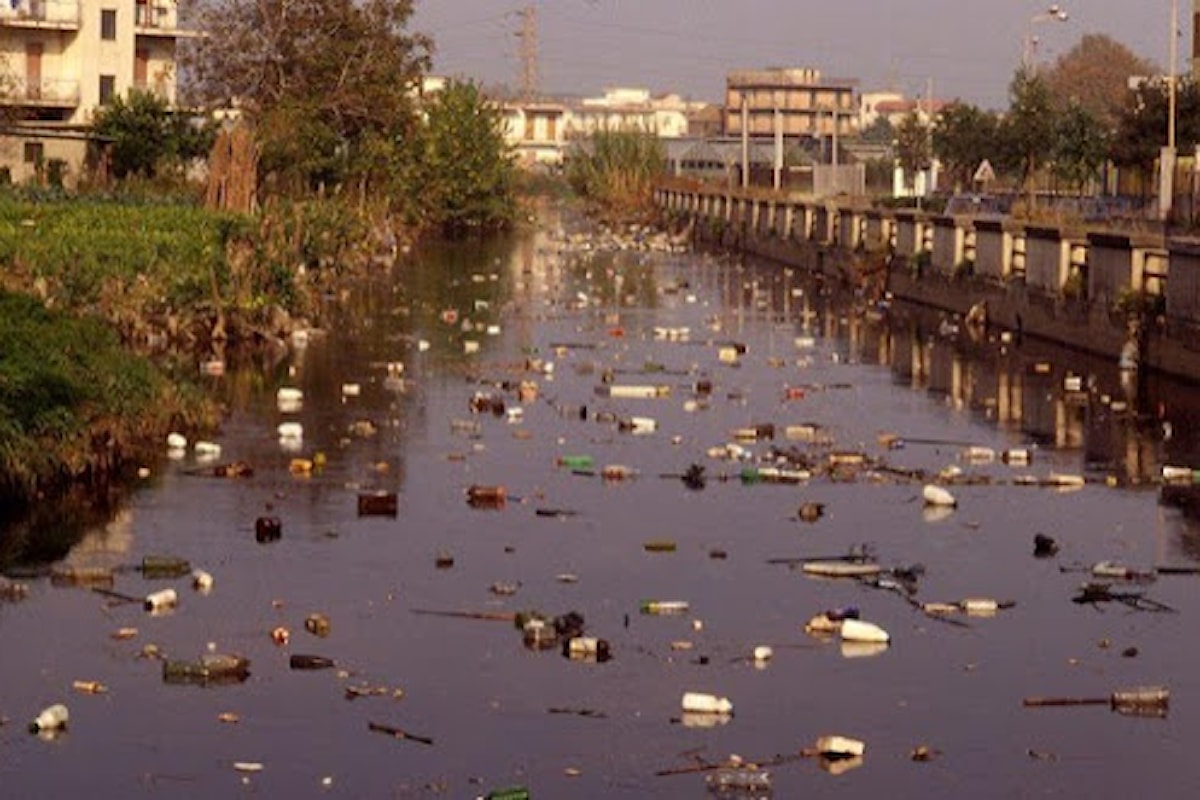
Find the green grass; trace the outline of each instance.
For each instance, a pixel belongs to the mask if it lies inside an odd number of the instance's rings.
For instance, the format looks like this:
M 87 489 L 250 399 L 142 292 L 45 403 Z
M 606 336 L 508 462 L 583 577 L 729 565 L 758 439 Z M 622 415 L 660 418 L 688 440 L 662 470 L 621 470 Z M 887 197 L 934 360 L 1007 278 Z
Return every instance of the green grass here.
M 13 499 L 28 498 L 38 491 L 76 481 L 102 479 L 139 454 L 151 443 L 160 441 L 174 425 L 189 426 L 199 423 L 204 413 L 204 402 L 177 389 L 151 362 L 126 351 L 113 331 L 101 321 L 48 310 L 35 298 L 0 290 L 0 410 L 0 496 Z

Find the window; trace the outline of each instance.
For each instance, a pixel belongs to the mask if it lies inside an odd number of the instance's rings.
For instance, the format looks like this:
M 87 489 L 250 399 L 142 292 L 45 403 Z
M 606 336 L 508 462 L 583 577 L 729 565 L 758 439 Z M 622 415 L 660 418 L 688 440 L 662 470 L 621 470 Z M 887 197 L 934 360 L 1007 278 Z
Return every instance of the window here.
M 27 164 L 40 165 L 44 157 L 44 145 L 40 142 L 25 142 L 23 146 L 23 161 Z
M 100 105 L 109 105 L 115 98 L 115 76 L 109 75 L 101 75 L 99 78 L 99 101 Z
M 115 9 L 103 9 L 101 12 L 101 39 L 108 41 L 112 41 L 116 40 L 117 12 Z

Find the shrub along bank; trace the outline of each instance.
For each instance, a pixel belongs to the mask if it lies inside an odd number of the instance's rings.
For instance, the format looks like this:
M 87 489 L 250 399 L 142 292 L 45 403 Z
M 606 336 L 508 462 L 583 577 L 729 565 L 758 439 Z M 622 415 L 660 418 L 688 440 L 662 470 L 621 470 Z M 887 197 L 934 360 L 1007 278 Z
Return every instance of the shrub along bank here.
M 0 290 L 0 407 L 0 494 L 9 510 L 40 494 L 82 481 L 102 484 L 122 465 L 147 456 L 147 444 L 161 442 L 171 427 L 199 427 L 212 422 L 211 410 L 201 396 L 175 384 L 148 360 L 127 351 L 114 331 L 101 320 L 50 310 L 36 298 Z

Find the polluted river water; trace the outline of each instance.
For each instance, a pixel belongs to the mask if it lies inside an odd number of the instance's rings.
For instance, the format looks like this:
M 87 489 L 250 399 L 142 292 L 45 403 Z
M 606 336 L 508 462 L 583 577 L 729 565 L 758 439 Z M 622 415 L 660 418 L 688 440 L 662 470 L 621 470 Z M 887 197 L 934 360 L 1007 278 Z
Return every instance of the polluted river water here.
M 1183 509 L 1200 452 L 1197 391 L 1035 342 L 970 331 L 928 312 L 863 302 L 782 267 L 696 253 L 607 250 L 598 237 L 565 235 L 554 221 L 512 241 L 431 249 L 335 299 L 328 330 L 297 338 L 278 359 L 205 379 L 231 411 L 213 446 L 165 457 L 108 524 L 87 533 L 45 579 L 13 567 L 28 594 L 0 605 L 0 795 L 15 797 L 522 797 L 577 797 L 832 796 L 969 797 L 1192 796 L 1200 782 L 1191 751 L 1200 738 L 1197 619 L 1200 584 L 1200 530 Z M 34 733 L 28 723 L 58 702 L 70 708 L 64 728 Z M 90 588 L 83 577 L 115 567 L 110 579 Z M 179 570 L 145 557 L 183 558 Z M 713 770 L 742 760 L 758 769 Z

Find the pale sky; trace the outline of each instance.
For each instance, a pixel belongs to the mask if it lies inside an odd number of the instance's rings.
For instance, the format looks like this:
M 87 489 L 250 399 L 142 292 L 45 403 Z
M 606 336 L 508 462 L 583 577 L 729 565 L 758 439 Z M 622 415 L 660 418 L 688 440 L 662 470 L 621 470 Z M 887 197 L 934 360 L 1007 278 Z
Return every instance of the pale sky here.
M 931 81 L 935 97 L 964 100 L 988 108 L 1007 108 L 1007 88 L 1031 31 L 1036 38 L 1038 63 L 1049 63 L 1066 52 L 1086 33 L 1103 33 L 1164 68 L 1168 62 L 1172 0 L 1060 0 L 1068 21 L 1043 19 L 1050 4 L 1033 0 L 575 0 L 417 0 L 410 30 L 430 34 L 436 42 L 434 74 L 471 78 L 486 84 L 520 85 L 519 9 L 530 4 L 536 8 L 540 87 L 545 91 L 595 96 L 612 86 L 645 87 L 656 93 L 677 92 L 696 100 L 721 101 L 727 71 L 777 66 L 816 67 L 826 77 L 858 79 L 859 91 L 893 88 L 912 96 L 927 93 Z M 1178 40 L 1180 72 L 1189 69 L 1191 0 L 1178 0 L 1181 36 Z

